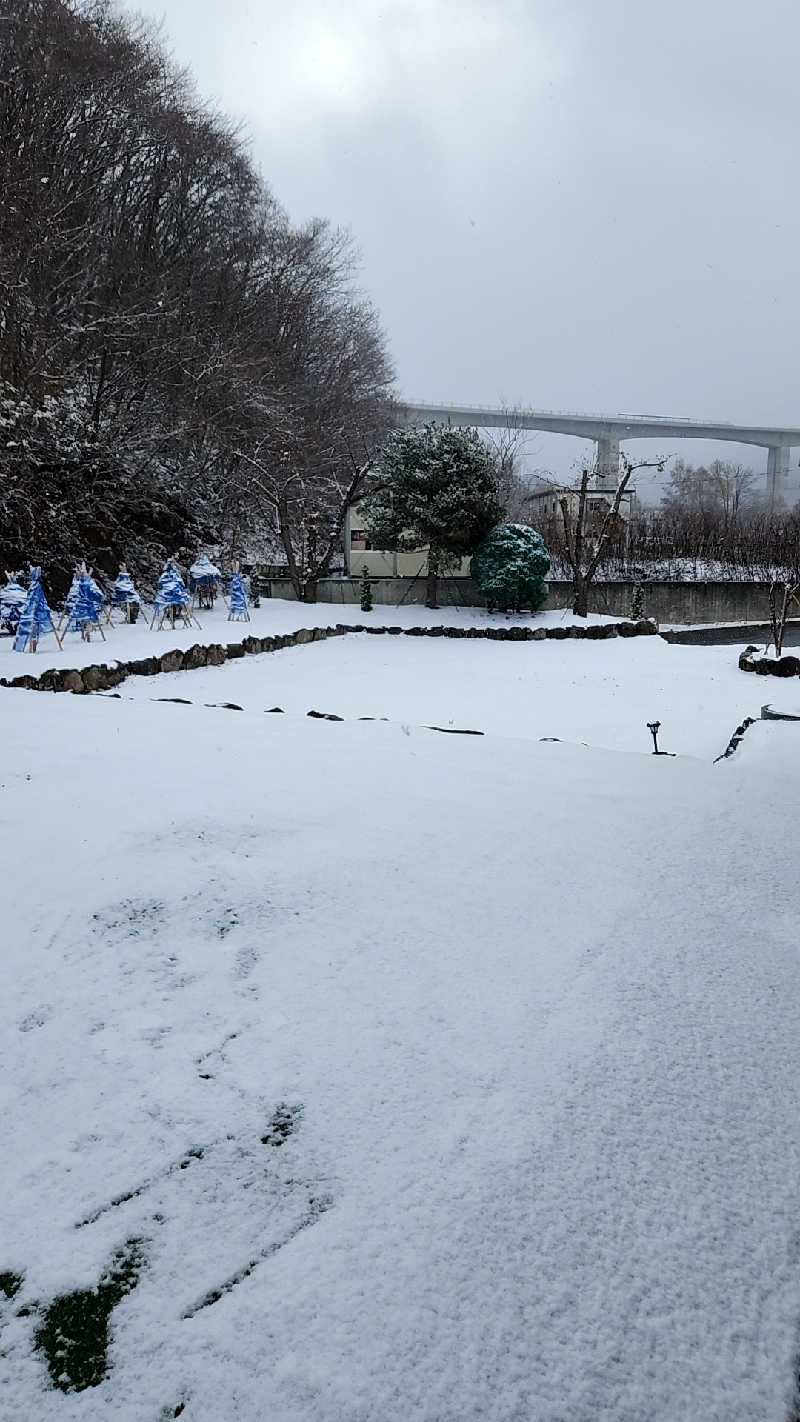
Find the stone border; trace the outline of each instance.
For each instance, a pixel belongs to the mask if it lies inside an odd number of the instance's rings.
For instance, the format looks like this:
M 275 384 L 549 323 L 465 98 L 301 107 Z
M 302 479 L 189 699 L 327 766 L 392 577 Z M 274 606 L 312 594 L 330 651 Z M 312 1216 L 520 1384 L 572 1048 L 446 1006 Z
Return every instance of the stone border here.
M 188 671 L 207 666 L 218 666 L 230 660 L 285 649 L 352 633 L 480 639 L 503 641 L 531 641 L 577 639 L 597 640 L 658 634 L 657 624 L 649 619 L 615 623 L 538 627 L 461 628 L 438 625 L 405 628 L 394 626 L 369 626 L 365 624 L 339 624 L 327 627 L 302 628 L 290 633 L 262 638 L 251 636 L 232 644 L 194 645 L 184 651 L 178 649 L 156 656 L 109 665 L 93 664 L 80 669 L 50 669 L 38 676 L 24 674 L 12 679 L 0 678 L 1 687 L 80 694 L 110 690 L 119 685 L 129 676 L 152 676 L 184 670 Z
M 738 748 L 746 732 L 755 722 L 755 718 L 751 717 L 746 717 L 733 733 L 726 748 L 722 754 L 715 758 L 713 763 L 716 764 L 720 761 L 733 755 Z
M 758 649 L 750 647 L 740 654 L 738 661 L 739 669 L 761 675 L 769 675 L 783 678 L 800 675 L 800 657 L 789 655 L 783 656 L 777 659 L 761 655 L 754 655 Z

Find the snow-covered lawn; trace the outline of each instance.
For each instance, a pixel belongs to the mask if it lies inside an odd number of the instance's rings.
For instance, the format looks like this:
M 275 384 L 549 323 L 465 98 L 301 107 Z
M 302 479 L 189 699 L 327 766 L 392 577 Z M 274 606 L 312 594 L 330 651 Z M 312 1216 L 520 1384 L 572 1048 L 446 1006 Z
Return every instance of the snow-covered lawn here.
M 653 748 L 647 722 L 661 721 L 660 748 L 712 760 L 723 751 L 736 725 L 747 715 L 757 717 L 765 701 L 780 709 L 798 701 L 794 682 L 750 676 L 738 670 L 738 647 L 674 646 L 655 636 L 594 642 L 581 641 L 512 643 L 418 638 L 375 637 L 364 633 L 199 670 L 150 678 L 129 678 L 120 689 L 122 696 L 139 698 L 178 697 L 201 703 L 232 702 L 257 715 L 278 704 L 286 713 L 304 715 L 311 709 L 351 718 L 372 716 L 416 726 L 433 725 L 481 730 L 492 735 L 538 739 L 551 736 L 610 749 L 647 752 Z
M 800 769 L 798 726 L 758 723 L 729 762 L 711 765 L 739 716 L 779 689 L 732 671 L 730 684 L 701 692 L 682 658 L 709 652 L 642 639 L 621 644 L 471 644 L 362 638 L 320 644 L 224 667 L 225 698 L 248 704 L 250 714 L 179 706 L 123 699 L 0 692 L 4 890 L 0 1270 L 23 1281 L 13 1300 L 0 1295 L 0 1411 L 3 1417 L 63 1422 L 157 1422 L 177 1414 L 195 1422 L 786 1422 L 800 1328 L 799 899 L 794 865 Z M 138 1283 L 111 1314 L 107 1378 L 81 1393 L 55 1390 L 34 1338 L 56 1296 L 96 1285 L 130 1240 L 140 1255 Z M 713 698 L 719 723 L 677 760 L 532 740 L 540 732 L 603 743 L 632 701 L 626 749 L 649 749 L 641 719 L 662 718 L 667 749 L 678 749 L 680 695 Z M 291 710 L 391 715 L 392 722 L 335 724 L 261 713 L 275 701 Z M 490 729 L 486 738 L 435 736 L 418 719 Z M 560 688 L 540 729 L 541 653 Z M 640 689 L 631 673 L 613 694 L 613 659 L 640 657 Z M 212 701 L 200 672 L 181 675 L 179 694 Z M 676 667 L 669 718 L 650 691 L 670 691 L 664 666 Z M 507 657 L 528 657 L 518 689 Z M 253 678 L 252 694 L 232 694 L 237 674 Z
M 475 729 L 496 735 L 536 739 L 549 736 L 612 749 L 645 751 L 652 746 L 646 722 L 661 721 L 661 748 L 712 759 L 723 751 L 734 728 L 745 716 L 757 716 L 764 701 L 781 710 L 798 699 L 792 683 L 752 677 L 738 671 L 738 646 L 703 647 L 668 645 L 654 637 L 591 642 L 503 643 L 375 637 L 365 635 L 229 662 L 221 667 L 125 681 L 120 694 L 138 698 L 178 697 L 200 702 L 233 702 L 257 714 L 279 704 L 286 713 L 303 715 L 313 709 L 348 717 L 375 716 L 412 724 Z M 106 642 L 83 643 L 76 634 L 67 638 L 61 653 L 49 638 L 35 656 L 14 654 L 9 638 L 0 638 L 0 676 L 135 659 L 200 644 L 239 642 L 245 637 L 283 634 L 302 627 L 352 625 L 408 627 L 430 625 L 473 627 L 569 625 L 574 619 L 567 610 L 517 616 L 488 615 L 484 610 L 383 606 L 366 615 L 356 605 L 306 605 L 274 599 L 253 610 L 251 623 L 228 622 L 225 606 L 199 614 L 201 629 L 151 632 L 145 621 L 106 629 Z M 608 622 L 613 618 L 592 614 L 588 622 Z
M 195 615 L 200 627 L 151 630 L 148 621 L 153 609 L 145 608 L 134 625 L 103 626 L 103 638 L 96 634 L 88 644 L 76 633 L 67 634 L 60 650 L 54 636 L 44 638 L 36 655 L 14 653 L 12 637 L 0 637 L 0 676 L 9 678 L 26 673 L 38 675 L 52 667 L 73 668 L 160 655 L 175 648 L 184 650 L 195 644 L 236 643 L 251 635 L 263 637 L 287 633 L 305 627 L 364 624 L 407 627 L 429 625 L 466 626 L 540 626 L 567 625 L 574 620 L 570 612 L 561 610 L 519 615 L 489 614 L 481 608 L 443 608 L 433 611 L 417 606 L 376 605 L 372 613 L 364 614 L 358 605 L 329 603 L 307 604 L 278 599 L 264 599 L 260 607 L 251 609 L 251 622 L 229 622 L 227 609 L 220 600 L 212 611 L 198 611 Z M 605 615 L 591 614 L 587 621 L 599 623 L 620 620 Z

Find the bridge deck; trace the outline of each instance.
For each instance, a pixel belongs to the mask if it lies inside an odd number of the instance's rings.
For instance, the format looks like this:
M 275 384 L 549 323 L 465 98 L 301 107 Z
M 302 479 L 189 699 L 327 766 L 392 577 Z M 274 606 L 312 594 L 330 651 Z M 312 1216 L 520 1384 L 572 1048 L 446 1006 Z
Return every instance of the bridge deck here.
M 800 428 L 739 425 L 723 422 L 709 422 L 686 419 L 632 414 L 595 415 L 553 411 L 509 410 L 488 407 L 443 405 L 397 402 L 404 425 L 433 421 L 480 428 L 519 428 L 563 434 L 587 439 L 676 438 L 709 439 L 768 447 L 800 447 Z

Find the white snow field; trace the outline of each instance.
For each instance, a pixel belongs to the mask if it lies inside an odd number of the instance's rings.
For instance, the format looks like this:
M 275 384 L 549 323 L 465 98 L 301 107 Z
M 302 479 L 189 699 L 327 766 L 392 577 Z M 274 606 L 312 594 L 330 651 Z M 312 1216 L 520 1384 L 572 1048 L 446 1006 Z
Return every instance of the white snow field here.
M 13 1299 L 0 1292 L 0 1416 L 35 1422 L 458 1422 L 787 1422 L 800 1343 L 800 964 L 796 862 L 800 727 L 780 722 L 754 724 L 732 759 L 713 765 L 704 745 L 677 759 L 533 739 L 529 718 L 498 719 L 484 738 L 442 735 L 417 727 L 397 670 L 386 663 L 388 725 L 262 714 L 254 691 L 247 713 L 127 699 L 22 692 L 0 691 L 4 987 L 0 1007 L 3 1185 L 0 1195 L 0 1272 L 22 1280 Z M 96 1286 L 131 1239 L 142 1257 L 137 1284 L 111 1313 L 106 1377 L 85 1391 L 59 1391 L 34 1340 L 57 1296 Z M 358 638 L 368 658 L 352 709 L 375 679 L 375 657 L 401 656 L 418 700 L 423 677 L 451 677 L 448 643 Z M 351 656 L 351 638 L 258 659 L 306 711 L 290 657 Z M 508 664 L 479 660 L 489 648 L 474 642 L 474 683 L 521 708 Z M 459 663 L 457 699 L 433 685 L 437 714 L 467 725 L 480 710 Z M 594 645 L 521 643 L 520 651 L 585 659 Z M 578 733 L 564 679 L 556 735 Z M 718 753 L 740 715 L 719 696 Z M 739 673 L 748 707 L 766 698 L 762 680 Z M 641 638 L 616 652 L 689 652 Z M 194 697 L 200 672 L 183 675 L 179 694 Z
M 215 704 L 227 701 L 257 715 L 277 705 L 286 713 L 306 715 L 311 709 L 347 718 L 376 717 L 411 725 L 480 730 L 493 735 L 529 739 L 552 737 L 610 749 L 652 752 L 648 722 L 660 721 L 659 747 L 668 751 L 712 760 L 724 751 L 732 732 L 745 716 L 758 717 L 764 702 L 781 711 L 797 703 L 793 679 L 762 678 L 738 670 L 738 647 L 671 646 L 655 635 L 602 641 L 504 642 L 375 636 L 363 633 L 185 672 L 126 679 L 119 694 L 139 699 L 176 698 Z

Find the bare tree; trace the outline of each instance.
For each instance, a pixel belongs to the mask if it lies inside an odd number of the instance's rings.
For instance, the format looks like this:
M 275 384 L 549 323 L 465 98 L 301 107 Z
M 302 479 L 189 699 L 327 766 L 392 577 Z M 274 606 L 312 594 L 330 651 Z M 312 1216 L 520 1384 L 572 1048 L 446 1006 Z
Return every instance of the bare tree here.
M 774 645 L 777 659 L 782 656 L 783 646 L 789 610 L 793 602 L 800 606 L 800 576 L 796 570 L 790 582 L 773 576 L 769 591 L 769 602 L 771 633 L 764 650 L 768 652 L 770 644 Z
M 714 460 L 709 467 L 724 523 L 726 526 L 738 518 L 753 498 L 755 477 L 752 469 L 737 462 Z
M 588 528 L 590 470 L 583 469 L 577 499 L 577 512 L 571 513 L 571 491 L 564 491 L 558 499 L 563 521 L 565 555 L 572 574 L 573 611 L 576 616 L 588 616 L 588 591 L 600 563 L 603 553 L 616 529 L 621 503 L 634 472 L 642 468 L 655 468 L 663 472 L 665 459 L 633 462 L 622 452 L 620 456 L 620 474 L 613 500 L 607 508 L 595 533 Z
M 523 428 L 521 410 L 516 406 L 503 406 L 507 424 L 496 429 L 484 431 L 485 442 L 492 452 L 496 468 L 498 491 L 506 518 L 510 521 L 524 523 L 528 521 L 526 504 L 530 493 L 530 483 L 523 473 L 521 465 L 529 444 L 531 432 Z
M 257 447 L 255 456 L 239 449 L 237 456 L 250 510 L 258 512 L 284 553 L 295 595 L 300 601 L 316 602 L 318 581 L 329 573 L 333 558 L 341 549 L 346 512 L 361 497 L 371 470 L 371 462 L 352 463 L 348 477 L 341 477 L 336 469 L 329 470 L 327 479 L 309 476 L 294 467 L 290 450 L 275 464 L 264 462 L 270 453 Z
M 708 466 L 695 466 L 678 457 L 672 467 L 669 483 L 662 499 L 662 506 L 675 516 L 704 521 L 708 527 L 716 526 L 720 520 L 726 527 L 741 515 L 753 499 L 754 474 L 751 468 L 729 461 L 715 460 Z
M 355 254 L 348 236 L 320 220 L 295 228 L 271 196 L 233 128 L 198 100 L 187 77 L 172 64 L 147 21 L 129 17 L 105 0 L 0 0 L 0 535 L 0 560 L 43 562 L 61 583 L 83 555 L 109 570 L 123 556 L 141 576 L 184 542 L 220 540 L 234 522 L 243 541 L 264 509 L 256 469 L 266 470 L 274 489 L 271 530 L 306 589 L 338 549 L 341 515 L 356 470 L 361 470 L 387 430 L 392 375 L 376 313 L 354 288 Z

